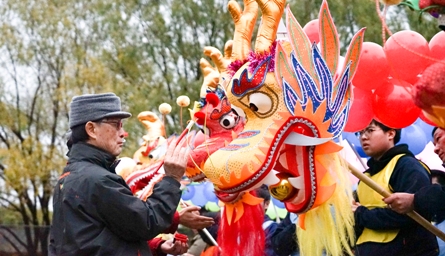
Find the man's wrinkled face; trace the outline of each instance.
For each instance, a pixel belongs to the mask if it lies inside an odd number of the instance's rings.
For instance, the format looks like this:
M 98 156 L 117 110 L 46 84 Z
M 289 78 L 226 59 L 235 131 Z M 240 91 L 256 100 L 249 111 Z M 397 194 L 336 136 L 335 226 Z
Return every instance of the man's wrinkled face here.
M 125 133 L 123 126 L 122 119 L 118 118 L 108 118 L 95 122 L 94 122 L 98 130 L 96 132 L 97 139 L 96 140 L 96 145 L 105 151 L 117 157 L 122 151 L 123 146 L 125 141 L 124 137 Z
M 434 147 L 435 145 L 434 151 L 445 164 L 445 130 L 441 129 L 443 128 L 439 128 L 434 132 L 433 137 L 433 141 Z

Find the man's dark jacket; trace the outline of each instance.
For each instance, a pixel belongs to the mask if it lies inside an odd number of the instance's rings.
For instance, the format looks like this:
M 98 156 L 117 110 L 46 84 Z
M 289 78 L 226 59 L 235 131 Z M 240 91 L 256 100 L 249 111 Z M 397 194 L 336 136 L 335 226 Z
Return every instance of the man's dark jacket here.
M 356 237 L 360 237 L 360 232 L 364 227 L 376 230 L 401 229 L 394 240 L 388 243 L 379 243 L 369 242 L 358 245 L 355 254 L 362 256 L 391 256 L 395 255 L 406 256 L 427 256 L 438 255 L 438 248 L 437 241 L 435 236 L 413 220 L 407 216 L 399 214 L 388 208 L 379 208 L 369 209 L 363 206 L 359 206 L 355 212 Z M 408 145 L 402 144 L 394 147 L 389 150 L 379 160 L 369 159 L 368 164 L 369 168 L 366 172 L 373 176 L 382 170 L 389 162 L 394 157 L 399 154 L 406 154 L 399 159 L 389 180 L 389 184 L 393 192 L 399 192 L 414 193 L 423 187 L 428 186 L 430 182 L 429 174 L 425 168 L 414 156 L 408 149 Z M 424 212 L 418 212 L 423 216 L 431 221 L 431 215 Z
M 429 186 L 424 187 L 415 193 L 414 200 L 415 211 L 423 211 L 428 212 L 436 216 L 436 221 L 440 222 L 445 219 L 445 187 L 438 184 L 433 184 Z
M 50 242 L 49 251 L 51 255 L 152 255 L 146 242 L 170 227 L 181 195 L 179 182 L 170 177 L 164 177 L 162 181 L 155 185 L 153 194 L 145 202 L 134 196 L 124 180 L 114 172 L 113 164 L 115 157 L 91 145 L 84 143 L 75 143 L 69 154 L 69 161 L 58 181 L 55 188 L 53 205 L 54 209 L 53 220 L 50 235 Z

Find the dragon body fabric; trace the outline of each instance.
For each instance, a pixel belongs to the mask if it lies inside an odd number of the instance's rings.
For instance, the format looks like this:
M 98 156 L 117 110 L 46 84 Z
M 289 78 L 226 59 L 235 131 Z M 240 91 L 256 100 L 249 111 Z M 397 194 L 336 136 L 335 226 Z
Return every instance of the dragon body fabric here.
M 230 143 L 210 154 L 202 169 L 207 178 L 214 184 L 217 196 L 224 204 L 225 227 L 234 226 L 246 228 L 238 223 L 251 212 L 250 207 L 256 207 L 261 201 L 248 192 L 266 183 L 272 195 L 283 202 L 288 211 L 300 214 L 298 233 L 302 255 L 321 255 L 323 251 L 331 255 L 340 255 L 344 252 L 350 252 L 349 245 L 353 240 L 350 186 L 347 172 L 337 154 L 341 147 L 332 141 L 340 135 L 347 120 L 350 102 L 350 84 L 358 63 L 364 32 L 364 28 L 354 36 L 342 63 L 338 35 L 325 0 L 319 13 L 320 35 L 320 46 L 311 43 L 290 10 L 286 9 L 287 38 L 277 38 L 278 25 L 285 9 L 285 1 L 271 0 L 244 1 L 244 10 L 233 0 L 228 5 L 235 23 L 235 35 L 231 49 L 230 62 L 220 80 L 220 84 L 224 85 L 229 102 L 238 114 L 245 117 L 246 121 L 243 129 Z M 254 49 L 249 48 L 258 7 L 262 10 L 262 19 Z M 231 247 L 244 246 L 242 238 L 231 235 L 232 241 Z M 245 251 L 232 251 L 233 255 L 247 255 Z

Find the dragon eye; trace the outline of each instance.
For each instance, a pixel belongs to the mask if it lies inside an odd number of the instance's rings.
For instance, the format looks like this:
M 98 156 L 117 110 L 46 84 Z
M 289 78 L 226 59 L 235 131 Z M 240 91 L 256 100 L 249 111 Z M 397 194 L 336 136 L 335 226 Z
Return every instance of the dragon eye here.
M 230 129 L 236 126 L 238 118 L 233 112 L 230 112 L 230 113 L 223 116 L 220 120 L 220 124 L 223 128 L 228 129 Z
M 210 136 L 210 130 L 206 127 L 202 127 L 201 129 L 203 133 Z
M 257 93 L 253 93 L 249 95 L 249 101 L 250 109 L 261 114 L 266 114 L 271 111 L 272 107 L 272 99 L 266 94 L 259 92 Z
M 244 111 L 240 108 L 234 105 L 232 105 L 232 109 L 234 113 L 238 116 L 242 118 L 245 118 L 246 116 Z

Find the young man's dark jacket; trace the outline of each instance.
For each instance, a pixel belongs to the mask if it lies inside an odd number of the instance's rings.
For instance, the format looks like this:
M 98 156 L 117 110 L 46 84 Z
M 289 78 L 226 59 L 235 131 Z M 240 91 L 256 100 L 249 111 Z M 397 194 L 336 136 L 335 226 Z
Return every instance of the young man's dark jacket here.
M 299 252 L 296 234 L 296 224 L 292 223 L 290 216 L 290 213 L 287 213 L 286 217 L 277 225 L 275 230 L 271 232 L 270 236 L 271 244 L 275 254 L 282 256 L 293 255 Z
M 438 247 L 436 237 L 409 217 L 395 212 L 388 208 L 379 208 L 369 209 L 363 206 L 359 206 L 355 213 L 356 236 L 359 237 L 361 231 L 365 227 L 369 229 L 379 230 L 400 229 L 395 239 L 387 243 L 366 242 L 357 246 L 356 255 L 364 256 L 371 255 L 385 256 L 394 255 L 412 256 L 417 255 L 427 256 L 432 255 L 438 255 Z M 406 154 L 397 161 L 392 174 L 389 180 L 389 184 L 393 192 L 401 192 L 414 193 L 421 188 L 430 185 L 430 180 L 429 173 L 425 168 L 414 156 L 408 149 L 407 145 L 403 144 L 394 147 L 389 150 L 379 160 L 369 159 L 368 164 L 369 168 L 366 172 L 372 176 L 380 172 L 389 162 L 395 156 L 401 154 Z M 432 216 L 422 212 L 418 213 L 430 220 Z
M 113 164 L 115 157 L 91 145 L 84 143 L 75 143 L 69 154 L 69 161 L 56 185 L 54 195 L 54 212 L 51 230 L 49 251 L 51 255 L 152 255 L 148 247 L 147 242 L 170 227 L 181 195 L 179 182 L 170 177 L 165 177 L 155 186 L 153 194 L 145 202 L 134 196 L 124 180 L 114 172 Z

